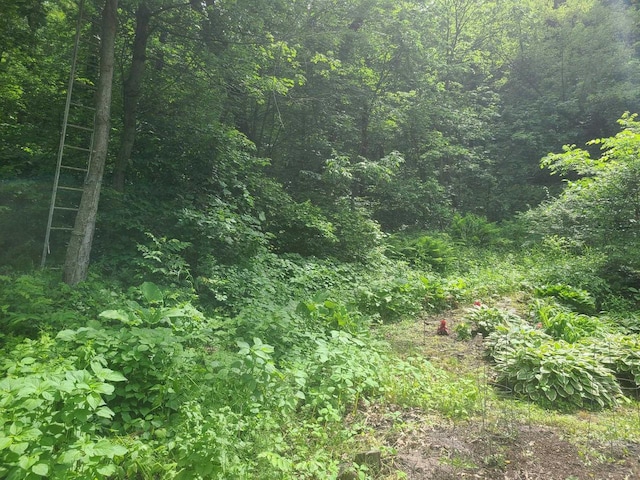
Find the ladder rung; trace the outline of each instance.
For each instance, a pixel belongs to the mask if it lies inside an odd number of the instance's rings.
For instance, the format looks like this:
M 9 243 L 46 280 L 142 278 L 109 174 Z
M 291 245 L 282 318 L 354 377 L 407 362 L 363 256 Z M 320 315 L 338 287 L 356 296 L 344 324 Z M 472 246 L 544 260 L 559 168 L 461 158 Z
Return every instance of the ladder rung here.
M 80 210 L 78 208 L 70 207 L 54 207 L 54 209 L 68 211 L 74 211 L 76 212 Z
M 82 130 L 89 131 L 93 131 L 93 128 L 86 127 L 74 124 L 68 123 L 67 126 L 70 127 Z
M 52 230 L 59 230 L 68 231 L 72 231 L 75 229 L 72 227 L 53 227 L 53 226 L 49 228 Z
M 61 190 L 75 191 L 82 192 L 85 190 L 81 188 L 74 187 L 58 186 L 58 189 Z
M 70 105 L 77 106 L 75 107 L 83 108 L 96 111 L 94 110 L 97 110 L 93 107 L 88 106 L 84 105 L 74 102 L 70 102 Z
M 63 165 L 60 165 L 61 168 L 64 168 L 70 170 L 85 172 L 89 171 L 88 170 L 84 168 L 75 167 Z
M 64 147 L 76 150 L 88 152 L 91 152 L 91 149 L 89 149 L 82 147 L 73 146 L 65 144 Z

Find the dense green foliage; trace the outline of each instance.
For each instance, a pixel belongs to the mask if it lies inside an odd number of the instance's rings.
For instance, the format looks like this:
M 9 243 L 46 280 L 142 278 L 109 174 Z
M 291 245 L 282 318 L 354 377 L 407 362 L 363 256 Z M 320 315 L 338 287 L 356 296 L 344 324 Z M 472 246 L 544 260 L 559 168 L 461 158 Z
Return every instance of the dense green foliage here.
M 281 252 L 359 260 L 379 243 L 380 228 L 389 233 L 408 227 L 432 231 L 454 224 L 453 239 L 482 244 L 495 240 L 484 219 L 499 220 L 542 200 L 549 188 L 557 192 L 558 183 L 535 167 L 541 157 L 567 143 L 578 143 L 612 134 L 621 112 L 638 110 L 638 63 L 634 57 L 636 8 L 621 1 L 570 0 L 555 8 L 551 1 L 438 0 L 432 4 L 380 0 L 293 2 L 219 1 L 201 5 L 171 5 L 160 0 L 121 1 L 116 49 L 119 53 L 114 92 L 113 117 L 112 155 L 108 158 L 105 186 L 113 179 L 119 193 L 104 192 L 108 197 L 99 216 L 94 261 L 109 247 L 131 251 L 146 233 L 191 243 L 195 251 L 204 237 L 213 241 L 223 261 L 230 261 L 229 241 L 246 245 L 245 257 L 261 242 Z M 71 1 L 56 3 L 33 0 L 7 5 L 0 28 L 0 70 L 1 198 L 2 262 L 22 267 L 37 264 L 59 134 L 77 6 Z M 83 25 L 78 77 L 86 84 L 96 80 L 86 42 L 95 35 L 95 23 Z M 56 234 L 52 240 L 52 263 L 60 262 L 67 237 Z M 85 2 L 89 18 L 95 20 L 103 2 Z M 148 30 L 136 30 L 143 17 L 149 21 Z M 199 236 L 195 243 L 183 227 Z
M 426 305 L 427 279 L 409 277 L 403 280 L 390 279 L 383 265 L 374 270 L 343 266 L 337 272 L 327 263 L 297 260 L 253 267 L 252 274 L 266 276 L 245 287 L 245 297 L 234 299 L 234 308 L 199 299 L 190 287 L 165 289 L 147 281 L 125 292 L 96 279 L 83 284 L 80 292 L 55 281 L 46 274 L 5 277 L 0 301 L 4 333 L 0 453 L 5 478 L 30 478 L 28 473 L 56 478 L 116 477 L 121 478 L 239 478 L 258 475 L 262 478 L 308 478 L 336 474 L 338 465 L 332 449 L 349 442 L 356 432 L 342 431 L 341 417 L 360 402 L 388 398 L 401 403 L 439 409 L 452 416 L 467 416 L 474 408 L 476 385 L 463 381 L 445 388 L 438 383 L 444 374 L 420 360 L 408 363 L 392 358 L 389 349 L 368 334 L 372 318 L 391 319 L 416 312 Z M 239 271 L 231 265 L 218 272 L 233 282 Z M 452 389 L 459 390 L 458 404 L 446 400 Z M 169 282 L 174 279 L 169 270 L 161 273 Z M 437 291 L 445 303 L 446 292 L 443 286 Z M 411 374 L 411 384 L 400 381 Z M 211 311 L 205 314 L 194 302 Z M 287 300 L 301 298 L 297 306 Z M 389 270 L 402 265 L 388 263 Z
M 640 248 L 640 124 L 631 112 L 639 110 L 638 5 L 620 0 L 510 1 L 485 0 L 221 1 L 174 4 L 162 0 L 120 1 L 111 142 L 88 280 L 72 288 L 60 281 L 59 270 L 69 232 L 54 234 L 47 270 L 35 270 L 42 247 L 78 6 L 74 1 L 0 0 L 0 359 L 0 478 L 289 479 L 336 478 L 346 453 L 356 451 L 369 427 L 352 421 L 361 407 L 377 402 L 438 413 L 456 419 L 472 419 L 481 407 L 481 387 L 473 378 L 449 375 L 421 357 L 395 354 L 375 332 L 423 314 L 476 304 L 452 332 L 460 340 L 475 341 L 481 334 L 500 392 L 560 410 L 611 408 L 629 400 L 640 386 Z M 77 75 L 87 87 L 97 79 L 83 42 Z M 103 2 L 85 0 L 89 19 L 96 20 Z M 95 23 L 81 23 L 82 42 L 97 35 Z M 502 308 L 505 295 L 520 298 L 519 310 Z M 366 465 L 351 465 L 358 478 L 374 477 Z

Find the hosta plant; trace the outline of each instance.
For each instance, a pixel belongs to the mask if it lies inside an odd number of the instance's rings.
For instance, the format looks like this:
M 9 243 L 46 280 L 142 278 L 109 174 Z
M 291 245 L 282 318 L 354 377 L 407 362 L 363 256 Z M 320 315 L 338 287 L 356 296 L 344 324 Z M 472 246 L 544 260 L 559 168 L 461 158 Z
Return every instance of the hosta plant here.
M 481 334 L 484 338 L 493 332 L 500 326 L 509 328 L 512 326 L 524 324 L 524 320 L 515 314 L 495 307 L 490 307 L 480 304 L 476 304 L 465 316 L 465 320 L 472 325 L 472 335 Z
M 539 345 L 520 348 L 509 347 L 502 349 L 496 357 L 497 383 L 517 395 L 529 399 L 546 407 L 567 410 L 583 408 L 592 409 L 606 408 L 616 406 L 623 395 L 612 370 L 603 365 L 598 357 L 580 347 L 558 341 L 543 343 Z
M 640 335 L 632 335 L 612 334 L 596 340 L 592 339 L 586 339 L 582 343 L 582 347 L 607 367 L 613 371 L 622 385 L 637 394 L 637 390 L 640 385 Z

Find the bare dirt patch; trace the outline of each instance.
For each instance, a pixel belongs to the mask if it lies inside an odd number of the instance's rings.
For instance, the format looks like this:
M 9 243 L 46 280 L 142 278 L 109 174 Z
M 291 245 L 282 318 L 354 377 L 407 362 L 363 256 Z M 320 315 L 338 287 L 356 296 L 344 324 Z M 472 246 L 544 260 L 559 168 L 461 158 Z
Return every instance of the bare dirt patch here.
M 563 438 L 561 433 L 547 427 L 531 426 L 520 426 L 508 436 L 483 431 L 475 425 L 459 426 L 454 428 L 437 425 L 427 429 L 409 431 L 395 440 L 396 455 L 390 466 L 406 473 L 408 479 L 413 480 L 457 479 L 461 478 L 518 480 L 523 479 L 539 480 L 598 479 L 640 479 L 640 466 L 637 455 L 626 453 L 617 458 L 609 458 L 604 462 L 590 460 L 580 454 L 576 446 Z

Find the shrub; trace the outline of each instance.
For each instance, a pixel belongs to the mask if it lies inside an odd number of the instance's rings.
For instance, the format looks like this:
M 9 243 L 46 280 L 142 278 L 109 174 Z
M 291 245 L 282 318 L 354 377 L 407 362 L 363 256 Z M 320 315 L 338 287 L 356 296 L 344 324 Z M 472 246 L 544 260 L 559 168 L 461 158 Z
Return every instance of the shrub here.
M 538 322 L 545 332 L 554 338 L 559 340 L 563 340 L 569 343 L 573 343 L 584 337 L 589 337 L 602 334 L 607 328 L 605 324 L 598 318 L 580 314 L 568 310 L 556 304 L 548 304 L 544 302 L 534 302 L 530 307 L 532 313 L 533 321 Z
M 363 326 L 362 317 L 361 313 L 353 306 L 345 305 L 330 298 L 328 292 L 322 292 L 309 301 L 303 301 L 298 305 L 297 312 L 307 316 L 315 322 L 322 328 L 328 330 L 343 330 L 355 333 L 361 330 Z
M 553 285 L 543 286 L 535 288 L 534 294 L 539 297 L 550 297 L 554 298 L 562 304 L 570 308 L 575 312 L 584 314 L 591 315 L 596 313 L 596 308 L 595 299 L 585 290 L 564 284 L 555 284 Z
M 540 347 L 544 343 L 553 339 L 541 329 L 533 327 L 524 322 L 516 325 L 498 325 L 494 331 L 486 338 L 484 342 L 489 358 L 496 360 L 503 351 L 507 351 L 511 349 L 534 348 Z
M 295 253 L 306 256 L 324 257 L 330 252 L 337 241 L 334 231 L 334 226 L 326 217 L 320 208 L 309 201 L 297 202 L 286 192 L 281 184 L 269 179 L 262 179 L 258 185 L 260 192 L 256 199 L 256 207 L 263 210 L 265 214 L 264 229 L 269 234 L 270 242 L 278 253 Z
M 182 407 L 182 414 L 185 419 L 178 429 L 176 436 L 172 439 L 170 452 L 176 461 L 176 468 L 179 472 L 175 478 L 185 480 L 197 478 L 249 478 L 255 467 L 248 459 L 252 453 L 244 432 L 249 425 L 249 421 L 227 407 L 216 409 L 203 409 L 201 405 L 195 402 L 189 402 Z
M 509 389 L 516 395 L 529 399 L 546 407 L 571 410 L 581 408 L 597 409 L 616 406 L 622 394 L 620 387 L 612 371 L 601 363 L 598 358 L 580 346 L 570 345 L 565 342 L 545 342 L 534 346 L 502 348 L 495 356 L 496 364 L 497 384 Z
M 399 234 L 395 234 L 388 241 L 389 246 L 388 253 L 391 257 L 402 259 L 414 266 L 422 269 L 427 268 L 435 270 L 439 272 L 444 272 L 454 262 L 454 256 L 453 249 L 445 240 L 427 235 L 421 235 L 416 237 Z
M 3 233 L 0 237 L 0 265 L 4 268 L 10 266 L 19 270 L 24 271 L 32 269 L 40 260 L 44 238 L 44 227 L 47 223 L 47 209 L 51 188 L 51 182 L 24 180 L 0 181 L 0 229 Z M 50 238 L 51 250 L 50 263 L 60 261 L 65 251 L 63 238 L 54 235 Z
M 451 224 L 449 230 L 453 238 L 465 245 L 488 246 L 494 242 L 498 235 L 499 230 L 497 226 L 489 221 L 484 217 L 473 214 L 466 214 L 463 216 L 456 214 L 453 219 Z
M 368 262 L 375 258 L 379 253 L 383 235 L 378 223 L 369 218 L 369 214 L 364 208 L 351 208 L 347 202 L 339 202 L 328 216 L 331 223 L 334 227 L 335 236 L 338 240 L 327 250 L 330 255 L 342 261 L 351 262 Z
M 456 333 L 456 338 L 461 341 L 465 341 L 471 339 L 473 335 L 469 324 L 465 322 L 462 322 L 457 324 L 454 328 L 454 332 Z
M 85 364 L 98 362 L 122 372 L 128 379 L 126 384 L 118 385 L 108 398 L 118 417 L 114 427 L 126 430 L 134 428 L 148 430 L 154 427 L 155 417 L 161 413 L 167 416 L 178 409 L 184 395 L 188 393 L 187 384 L 184 380 L 203 368 L 197 365 L 197 359 L 188 347 L 206 345 L 212 342 L 205 320 L 201 313 L 189 305 L 178 307 L 165 307 L 162 292 L 154 284 L 146 282 L 140 289 L 149 307 L 144 307 L 131 300 L 123 309 L 105 311 L 101 314 L 102 322 L 92 321 L 84 327 L 59 331 L 56 339 L 67 344 L 69 349 L 76 351 L 79 361 Z
M 534 261 L 529 277 L 532 281 L 539 285 L 566 285 L 575 290 L 574 295 L 579 291 L 587 292 L 587 296 L 594 298 L 597 309 L 604 298 L 611 294 L 611 287 L 606 279 L 601 276 L 601 266 L 606 260 L 606 254 L 590 248 L 572 246 L 571 242 L 565 238 L 552 236 L 545 239 L 543 243 L 532 250 Z
M 423 307 L 426 291 L 425 283 L 421 279 L 401 277 L 376 280 L 369 285 L 360 287 L 357 294 L 357 305 L 362 312 L 384 321 L 397 321 L 404 317 L 418 313 Z
M 514 314 L 494 307 L 490 307 L 483 305 L 477 305 L 468 311 L 464 318 L 471 324 L 471 328 L 473 336 L 480 334 L 486 337 L 493 332 L 499 327 L 509 327 L 520 324 L 524 322 L 521 318 Z
M 92 278 L 73 288 L 59 281 L 52 271 L 39 271 L 26 275 L 12 275 L 0 276 L 0 333 L 0 345 L 4 335 L 10 336 L 35 338 L 42 331 L 54 332 L 60 329 L 71 328 L 85 324 L 115 301 L 122 300 L 122 296 L 115 293 L 107 283 Z
M 437 276 L 431 275 L 426 275 L 418 277 L 424 288 L 424 298 L 423 302 L 426 309 L 433 311 L 440 311 L 453 306 L 456 302 L 456 298 L 450 294 L 456 289 L 451 287 L 456 287 L 445 283 Z
M 629 311 L 623 311 L 625 312 L 613 313 L 609 313 L 601 318 L 606 321 L 611 329 L 624 333 L 633 335 L 634 334 L 640 334 L 640 314 Z
M 635 248 L 630 248 L 626 251 L 613 253 L 609 255 L 606 261 L 601 267 L 599 274 L 608 281 L 614 291 L 620 294 L 628 294 L 631 289 L 640 289 L 640 255 Z
M 356 406 L 359 400 L 366 396 L 373 396 L 381 394 L 383 390 L 382 373 L 388 360 L 381 346 L 376 346 L 372 341 L 366 342 L 346 332 L 332 331 L 328 339 L 318 339 L 314 348 L 305 361 L 296 365 L 299 370 L 305 371 L 304 400 L 305 409 L 312 410 L 317 418 L 324 421 L 339 421 L 347 406 Z
M 624 387 L 630 388 L 636 396 L 640 387 L 640 335 L 631 335 L 611 334 L 597 340 L 591 339 L 586 339 L 580 346 L 592 354 L 604 365 L 613 371 Z
M 25 340 L 8 353 L 0 369 L 3 377 L 0 381 L 0 477 L 10 479 L 34 478 L 43 477 L 61 479 L 100 478 L 114 474 L 119 469 L 113 459 L 120 458 L 129 451 L 118 440 L 106 438 L 115 414 L 106 404 L 106 400 L 114 391 L 113 383 L 121 384 L 125 377 L 95 361 L 83 369 L 71 351 L 60 350 L 52 339 L 45 336 L 36 341 Z

